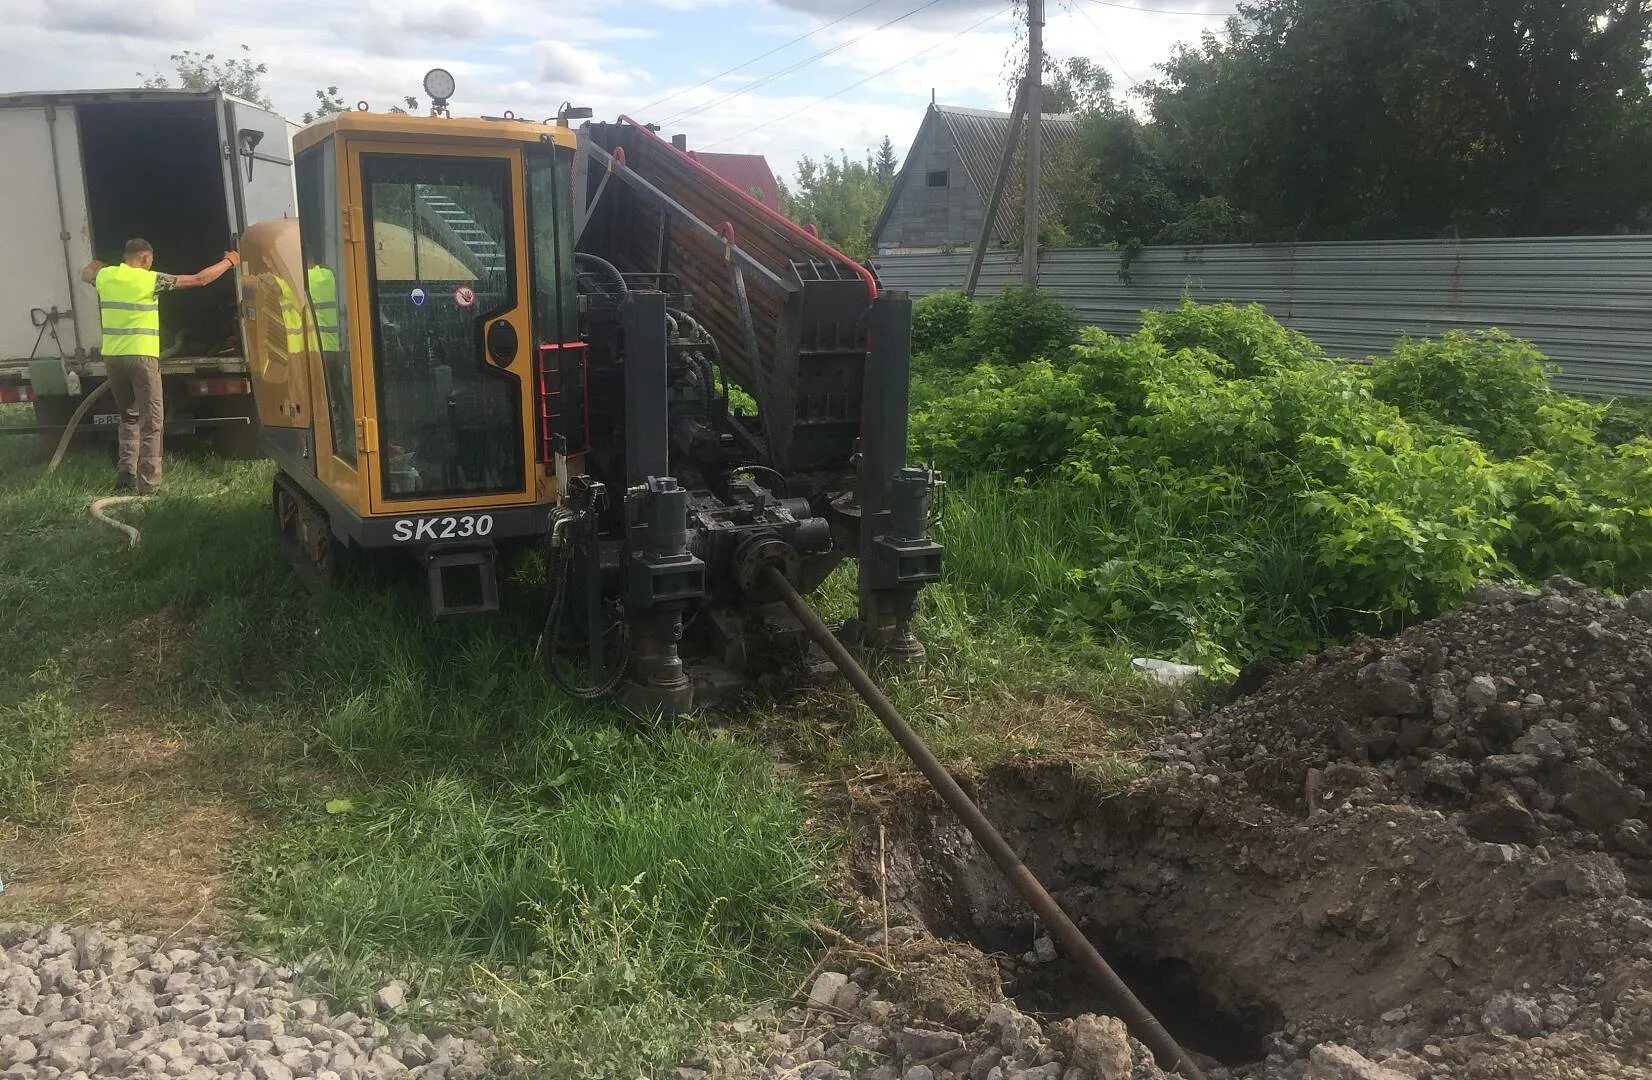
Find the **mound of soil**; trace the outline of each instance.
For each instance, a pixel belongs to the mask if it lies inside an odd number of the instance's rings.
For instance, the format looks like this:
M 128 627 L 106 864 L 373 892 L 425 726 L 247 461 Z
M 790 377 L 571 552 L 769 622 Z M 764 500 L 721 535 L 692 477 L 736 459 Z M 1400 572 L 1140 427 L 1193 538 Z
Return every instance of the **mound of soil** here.
M 1348 797 L 1350 781 L 1367 802 L 1403 799 L 1447 810 L 1470 836 L 1486 842 L 1609 851 L 1638 893 L 1652 892 L 1652 837 L 1645 786 L 1652 775 L 1652 591 L 1621 601 L 1558 577 L 1534 593 L 1483 585 L 1465 607 L 1385 641 L 1365 640 L 1323 652 L 1278 673 L 1257 691 L 1218 709 L 1156 756 L 1198 771 L 1242 773 L 1251 788 L 1280 805 L 1315 813 Z M 1367 771 L 1329 771 L 1337 764 L 1370 766 Z

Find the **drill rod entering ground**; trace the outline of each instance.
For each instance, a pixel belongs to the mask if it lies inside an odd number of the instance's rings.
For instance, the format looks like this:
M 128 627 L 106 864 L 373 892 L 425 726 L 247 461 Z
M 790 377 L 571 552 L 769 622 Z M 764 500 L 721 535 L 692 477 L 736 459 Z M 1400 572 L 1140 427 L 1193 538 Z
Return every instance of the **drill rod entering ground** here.
M 1194 1061 L 1138 999 L 1030 871 L 1006 841 L 914 731 L 818 615 L 795 590 L 779 569 L 768 567 L 763 581 L 778 595 L 858 692 L 930 783 L 1035 912 L 1110 999 L 1131 1032 L 1151 1049 L 1162 1068 L 1179 1069 L 1190 1080 L 1204 1080 Z

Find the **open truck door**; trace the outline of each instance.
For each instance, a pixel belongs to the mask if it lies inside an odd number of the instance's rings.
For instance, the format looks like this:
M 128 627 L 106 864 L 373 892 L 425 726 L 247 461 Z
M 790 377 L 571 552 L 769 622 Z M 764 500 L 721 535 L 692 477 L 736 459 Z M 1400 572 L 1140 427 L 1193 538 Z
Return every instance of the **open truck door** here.
M 280 116 L 242 101 L 225 97 L 219 117 L 221 142 L 224 149 L 226 194 L 234 217 L 236 237 L 255 222 L 296 216 L 293 168 L 287 122 Z

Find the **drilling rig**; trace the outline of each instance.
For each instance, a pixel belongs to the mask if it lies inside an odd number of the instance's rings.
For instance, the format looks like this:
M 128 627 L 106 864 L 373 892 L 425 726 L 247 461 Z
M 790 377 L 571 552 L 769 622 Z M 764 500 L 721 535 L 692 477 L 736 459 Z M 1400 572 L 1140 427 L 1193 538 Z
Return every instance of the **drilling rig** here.
M 909 660 L 922 655 L 911 624 L 919 590 L 940 575 L 942 552 L 927 530 L 938 477 L 906 463 L 911 300 L 881 293 L 867 269 L 707 170 L 688 153 L 631 119 L 573 126 L 590 112 L 566 107 L 547 121 L 449 116 L 452 78 L 437 70 L 427 80 L 432 116 L 351 111 L 322 118 L 293 137 L 299 219 L 259 223 L 242 235 L 241 306 L 262 443 L 278 466 L 272 498 L 277 532 L 288 555 L 312 584 L 331 582 L 351 554 L 408 556 L 422 565 L 437 618 L 498 610 L 498 557 L 510 547 L 541 546 L 547 554 L 547 618 L 539 647 L 564 690 L 588 698 L 615 692 L 633 710 L 671 714 L 761 677 L 782 678 L 811 664 L 808 635 L 781 593 L 811 594 L 846 558 L 856 560 L 858 611 L 837 633 L 853 646 Z

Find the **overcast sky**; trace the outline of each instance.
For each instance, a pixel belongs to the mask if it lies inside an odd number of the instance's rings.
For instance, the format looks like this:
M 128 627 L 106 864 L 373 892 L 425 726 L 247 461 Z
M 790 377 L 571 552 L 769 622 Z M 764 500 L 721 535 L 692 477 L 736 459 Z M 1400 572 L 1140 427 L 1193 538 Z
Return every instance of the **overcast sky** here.
M 692 148 L 765 153 L 783 179 L 792 176 L 798 156 L 861 151 L 889 135 L 903 157 L 933 91 L 941 103 L 1004 109 L 1006 59 L 1016 36 L 1009 0 L 589 0 L 364 0 L 292 0 L 254 5 L 225 0 L 0 0 L 0 91 L 97 88 L 136 85 L 140 72 L 171 71 L 168 55 L 185 47 L 231 54 L 243 42 L 271 69 L 264 83 L 278 110 L 296 121 L 313 102 L 314 88 L 336 84 L 349 102 L 364 99 L 380 110 L 419 90 L 424 71 L 440 64 L 456 75 L 455 115 L 502 112 L 542 119 L 566 99 L 608 118 L 624 111 L 688 136 Z M 1176 41 L 1194 41 L 1232 8 L 1227 0 L 1048 0 L 1046 40 L 1053 57 L 1084 55 L 1108 66 L 1122 86 L 1150 77 Z

